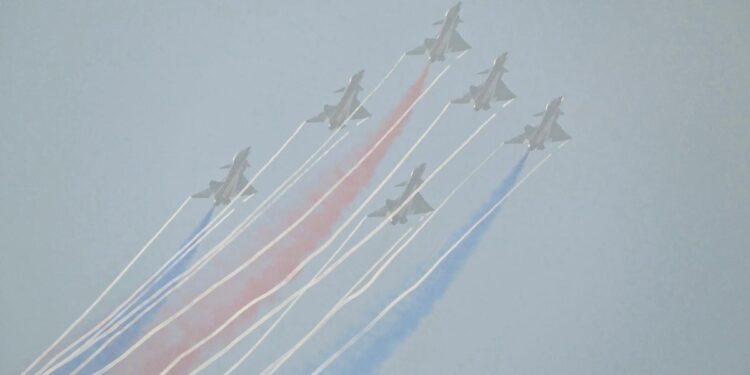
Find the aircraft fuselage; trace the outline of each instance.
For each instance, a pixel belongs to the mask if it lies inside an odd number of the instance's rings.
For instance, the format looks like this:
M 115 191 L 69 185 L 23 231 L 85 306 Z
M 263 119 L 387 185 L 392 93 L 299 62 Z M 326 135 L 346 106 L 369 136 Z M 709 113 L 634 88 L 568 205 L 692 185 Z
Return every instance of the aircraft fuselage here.
M 459 22 L 459 17 L 460 3 L 450 9 L 446 14 L 444 22 L 433 46 L 428 49 L 428 57 L 430 62 L 441 61 L 445 60 L 445 54 L 451 41 L 451 38 Z
M 356 101 L 356 97 L 361 88 L 360 83 L 362 79 L 363 73 L 361 72 L 353 76 L 345 90 L 341 99 L 337 105 L 332 117 L 330 119 L 330 128 L 335 129 L 343 126 L 345 122 L 355 109 L 354 104 Z

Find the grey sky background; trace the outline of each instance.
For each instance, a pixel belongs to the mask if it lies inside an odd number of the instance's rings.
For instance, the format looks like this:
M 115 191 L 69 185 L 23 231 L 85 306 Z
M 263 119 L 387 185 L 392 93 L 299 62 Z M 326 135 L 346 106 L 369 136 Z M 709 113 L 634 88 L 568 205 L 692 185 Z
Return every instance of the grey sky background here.
M 553 96 L 566 95 L 561 125 L 575 138 L 508 200 L 482 245 L 433 312 L 381 369 L 383 373 L 742 374 L 750 373 L 750 314 L 747 230 L 750 226 L 750 131 L 746 123 L 750 110 L 750 4 L 743 1 L 464 1 L 459 30 L 474 49 L 461 59 L 416 109 L 411 123 L 377 173 L 382 177 L 448 100 L 461 95 L 498 53 L 510 51 L 505 82 L 520 97 L 500 113 L 492 128 L 423 193 L 437 203 L 472 164 L 483 158 L 495 144 L 516 135 Z M 300 2 L 172 1 L 90 2 L 4 1 L 0 5 L 0 207 L 4 250 L 0 273 L 0 373 L 17 373 L 45 348 L 87 306 L 187 195 L 203 189 L 237 150 L 251 144 L 251 176 L 302 120 L 317 114 L 352 73 L 365 68 L 365 89 L 371 89 L 402 53 L 437 31 L 430 23 L 440 18 L 453 1 L 334 1 Z M 421 238 L 374 296 L 343 313 L 341 323 L 318 336 L 283 369 L 291 373 L 319 360 L 339 335 L 363 324 L 356 313 L 377 308 L 378 296 L 411 274 L 458 228 L 523 153 L 522 148 L 506 147 Z M 323 312 L 323 302 L 333 302 L 353 274 L 400 235 L 404 228 L 390 228 L 347 270 L 311 296 L 290 319 L 293 323 L 263 350 L 258 358 L 277 356 Z M 194 201 L 96 315 L 100 316 L 172 254 L 210 205 Z M 430 170 L 489 114 L 455 106 L 398 177 L 425 160 Z M 417 57 L 407 60 L 366 106 L 374 116 L 324 165 L 330 165 L 382 121 L 418 73 L 425 59 Z M 268 193 L 328 135 L 325 127 L 313 125 L 255 186 Z M 399 192 L 387 188 L 373 207 Z M 305 180 L 299 189 L 314 185 L 314 178 Z M 433 78 L 445 63 L 431 67 Z

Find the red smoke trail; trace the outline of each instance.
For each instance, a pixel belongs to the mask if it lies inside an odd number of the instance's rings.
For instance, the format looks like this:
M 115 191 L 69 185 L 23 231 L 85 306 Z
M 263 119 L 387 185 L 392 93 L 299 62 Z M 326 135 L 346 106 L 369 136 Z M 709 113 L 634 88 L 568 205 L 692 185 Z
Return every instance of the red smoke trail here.
M 249 301 L 270 289 L 282 280 L 310 253 L 329 237 L 336 223 L 355 199 L 370 183 L 378 166 L 409 119 L 407 115 L 401 122 L 367 158 L 313 213 L 261 258 L 263 267 L 259 275 L 257 270 L 243 280 L 227 283 L 193 309 L 172 324 L 180 337 L 177 342 L 174 336 L 170 339 L 170 329 L 161 332 L 136 351 L 141 353 L 138 358 L 148 357 L 138 362 L 144 366 L 139 373 L 159 373 L 178 355 L 206 336 Z M 318 186 L 307 193 L 302 204 L 293 210 L 277 226 L 275 231 L 264 231 L 265 235 L 280 233 L 319 200 L 333 184 L 337 181 L 372 148 L 406 111 L 419 96 L 428 72 L 427 66 L 383 124 L 370 136 L 366 143 L 341 160 L 338 165 L 326 172 L 318 180 Z M 225 330 L 200 350 L 183 360 L 172 370 L 173 374 L 187 374 L 197 361 L 205 357 L 212 348 L 220 347 L 229 341 L 245 326 L 254 319 L 261 304 L 246 312 Z M 261 242 L 266 243 L 272 236 Z

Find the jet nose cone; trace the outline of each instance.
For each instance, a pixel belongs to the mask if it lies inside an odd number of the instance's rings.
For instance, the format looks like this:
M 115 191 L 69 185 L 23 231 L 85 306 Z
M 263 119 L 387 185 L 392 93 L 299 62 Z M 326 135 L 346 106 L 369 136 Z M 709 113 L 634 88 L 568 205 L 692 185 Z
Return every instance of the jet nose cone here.
M 502 53 L 502 54 L 495 58 L 494 64 L 496 65 L 500 65 L 504 64 L 507 58 L 508 53 L 506 52 Z
M 423 174 L 426 168 L 426 163 L 422 163 L 415 168 L 414 169 L 411 174 L 412 176 L 419 175 Z
M 249 146 L 237 153 L 236 157 L 239 158 L 246 158 L 249 153 L 251 147 Z

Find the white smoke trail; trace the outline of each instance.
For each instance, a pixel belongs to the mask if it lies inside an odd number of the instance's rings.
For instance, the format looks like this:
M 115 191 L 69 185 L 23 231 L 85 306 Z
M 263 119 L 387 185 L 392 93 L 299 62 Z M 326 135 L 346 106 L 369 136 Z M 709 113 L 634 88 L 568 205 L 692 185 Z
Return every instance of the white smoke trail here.
M 137 314 L 137 318 L 132 320 L 133 324 L 154 307 L 164 300 L 171 291 L 169 288 L 179 282 L 186 281 L 196 273 L 209 261 L 222 250 L 244 230 L 256 221 L 274 203 L 306 173 L 308 169 L 302 169 L 313 165 L 322 158 L 321 152 L 338 133 L 338 129 L 330 134 L 328 138 L 308 158 L 250 213 L 248 217 L 223 240 L 208 252 L 192 266 L 187 270 L 166 284 L 138 306 L 123 317 L 115 317 L 121 323 L 127 321 Z M 119 323 L 110 327 L 110 329 L 90 339 L 89 345 L 79 348 L 78 354 L 100 339 L 116 331 Z M 82 368 L 87 364 L 115 338 L 113 338 L 88 357 L 78 368 Z M 212 230 L 208 230 L 199 240 L 208 235 Z M 127 329 L 128 325 L 119 329 L 120 333 Z M 345 138 L 341 137 L 334 145 Z M 311 162 L 316 156 L 318 157 L 311 165 Z M 168 293 L 161 293 L 166 289 Z M 177 262 L 183 258 L 178 257 Z M 331 150 L 328 148 L 325 153 Z
M 259 339 L 242 357 L 239 361 L 228 370 L 225 374 L 228 374 L 232 372 L 247 358 L 259 347 L 286 315 L 294 306 L 299 301 L 302 296 L 300 295 L 292 301 L 274 322 L 264 333 Z M 367 218 L 363 217 L 350 233 L 328 259 L 313 277 L 314 278 L 318 277 L 337 256 L 348 243 L 361 226 L 365 222 Z M 211 363 L 205 362 L 189 373 L 192 375 L 196 374 L 206 368 Z
M 368 280 L 367 284 L 354 291 L 369 275 L 380 262 L 385 258 L 386 254 L 377 261 L 350 289 L 329 311 L 313 328 L 309 333 L 298 342 L 295 346 L 266 368 L 263 373 L 276 371 L 282 365 L 316 332 L 335 314 L 343 308 L 343 307 L 366 291 L 369 287 L 402 250 L 411 243 L 411 242 L 453 196 L 460 189 L 502 148 L 503 144 L 500 144 L 461 181 L 454 188 L 443 200 L 432 213 L 421 217 L 421 219 L 426 218 L 424 221 L 420 220 L 421 224 L 412 235 L 393 255 L 389 257 L 385 264 L 379 268 L 375 275 Z
M 292 185 L 295 183 L 306 174 L 323 158 L 328 155 L 330 151 L 331 151 L 342 141 L 351 133 L 347 132 L 338 139 L 327 149 L 314 161 L 309 165 L 305 169 L 295 180 Z
M 87 337 L 115 319 L 118 319 L 127 308 L 131 306 L 133 302 L 143 295 L 147 286 L 151 284 L 157 277 L 165 272 L 188 254 L 188 250 L 199 245 L 218 225 L 225 217 L 235 210 L 231 208 L 242 196 L 258 178 L 298 135 L 305 123 L 303 121 L 284 142 L 281 146 L 255 174 L 248 183 L 208 224 L 197 233 L 168 260 L 132 294 L 109 315 L 93 328 L 73 343 L 68 346 L 44 366 L 37 374 L 41 373 L 45 374 L 53 371 L 60 366 L 88 348 L 99 339 L 103 335 L 98 335 L 87 340 L 87 343 L 74 353 L 69 356 L 51 370 L 48 369 L 52 365 L 63 355 L 77 345 Z
M 131 295 L 125 302 L 121 304 L 109 315 L 93 328 L 83 335 L 77 340 L 65 348 L 52 359 L 41 369 L 36 373 L 49 373 L 48 368 L 53 365 L 60 355 L 70 350 L 81 342 L 87 336 L 98 330 L 116 316 L 120 314 L 127 309 L 134 300 L 141 296 L 146 287 L 167 268 L 179 261 L 188 253 L 189 249 L 198 245 L 207 235 L 210 232 L 218 226 L 219 219 L 225 218 L 231 208 L 243 195 L 257 179 L 268 167 L 287 147 L 297 136 L 306 122 L 302 122 L 265 164 L 255 174 L 241 192 L 234 197 L 216 216 L 176 253 L 158 270 Z M 65 361 L 70 360 L 70 355 Z M 29 367 L 24 373 L 29 370 L 32 366 Z M 55 366 L 56 369 L 61 366 Z M 35 363 L 39 361 L 38 358 Z
M 72 371 L 72 374 L 76 374 L 82 369 L 94 358 L 102 351 L 107 347 L 104 345 L 100 347 L 89 356 L 87 360 L 82 363 Z M 217 221 L 217 225 L 213 229 L 217 228 L 223 221 L 231 215 L 231 213 L 235 211 L 235 208 L 229 210 L 229 212 Z M 102 335 L 98 337 L 105 337 L 107 333 L 106 332 L 101 334 Z M 50 373 L 56 369 L 54 368 L 47 371 Z M 123 331 L 130 327 L 130 325 L 127 327 L 122 329 Z M 210 230 L 207 234 L 211 232 Z
M 413 239 L 424 227 L 441 209 L 454 194 L 460 189 L 502 148 L 504 144 L 501 143 L 464 178 L 443 200 L 431 214 L 420 216 L 418 223 L 422 223 L 412 235 L 397 251 L 397 253 L 410 244 Z M 334 306 L 327 315 L 333 315 L 357 296 L 363 293 L 367 288 L 387 266 L 387 264 L 379 269 L 375 276 L 369 280 L 366 287 L 361 288 L 354 293 L 356 296 L 351 297 L 353 290 L 357 288 L 390 253 L 395 248 L 395 244 L 392 248 L 378 259 Z M 227 375 L 242 364 L 252 352 L 256 348 L 254 347 L 249 351 L 224 374 Z M 289 306 L 273 325 L 275 326 L 293 306 Z M 387 260 L 386 264 L 390 262 L 397 254 Z M 317 326 L 312 330 L 318 330 Z M 300 298 L 298 297 L 292 305 Z M 324 316 L 323 320 L 328 320 Z M 317 323 L 321 325 L 325 323 Z M 200 366 L 197 370 L 201 370 Z
M 243 231 L 251 225 L 256 219 L 264 214 L 270 206 L 271 206 L 290 188 L 306 173 L 308 166 L 317 162 L 321 153 L 334 137 L 338 134 L 339 130 L 334 130 L 329 136 L 304 162 L 263 200 L 253 212 L 251 212 L 240 227 L 243 229 L 238 232 Z
M 188 305 L 152 329 L 114 361 L 96 373 L 98 374 L 106 372 L 120 362 L 152 336 L 192 307 L 209 294 L 239 273 L 252 263 L 261 255 L 283 238 L 296 227 L 306 218 L 350 175 L 361 165 L 388 136 L 392 132 L 396 129 L 406 116 L 413 108 L 430 90 L 434 86 L 450 67 L 449 65 L 437 76 L 429 86 L 410 106 L 404 114 L 396 122 L 356 164 L 329 189 L 313 206 L 273 240 L 265 246 L 254 256 L 232 272 L 191 301 Z M 110 341 L 114 339 L 115 335 Z
M 276 371 L 303 345 L 317 332 L 339 311 L 346 305 L 360 296 L 373 284 L 389 265 L 414 239 L 462 186 L 487 162 L 503 145 L 497 147 L 477 166 L 450 192 L 430 215 L 420 224 L 415 232 L 392 254 L 387 259 L 383 264 L 367 282 L 358 289 L 357 288 L 369 275 L 373 271 L 375 266 L 385 258 L 386 254 L 373 265 L 326 314 L 311 330 L 285 353 L 263 370 L 261 374 L 270 374 Z
M 368 120 L 370 118 L 367 118 L 363 119 L 359 121 L 355 124 L 355 127 L 358 127 Z
M 398 169 L 414 151 L 434 127 L 450 105 L 449 102 L 436 118 L 390 172 L 364 201 L 323 245 L 311 254 L 280 282 L 257 298 L 247 304 L 210 334 L 177 357 L 163 372 L 166 372 L 173 367 L 181 360 L 199 348 L 219 333 L 251 307 L 261 300 L 274 293 L 290 282 L 300 270 L 331 244 L 361 212 L 365 207 L 383 187 Z M 322 202 L 359 166 L 400 123 L 411 111 L 414 106 L 423 98 L 450 67 L 449 65 L 438 75 L 428 87 L 410 106 L 370 150 L 359 160 L 357 164 L 353 167 L 309 209 L 303 218 Z M 268 244 L 245 264 L 227 276 L 227 280 L 248 265 L 269 248 Z M 223 280 L 211 287 L 215 289 L 216 285 L 224 281 Z M 292 225 L 297 225 L 299 221 Z
M 253 347 L 242 356 L 225 374 L 226 375 L 234 371 L 245 361 L 281 321 L 285 316 L 301 298 L 305 294 L 298 294 L 291 302 L 285 303 L 286 308 L 277 319 Z M 383 255 L 380 259 L 390 254 L 413 229 L 410 226 Z M 206 361 L 190 373 L 190 375 L 194 375 L 203 370 L 214 361 Z M 325 271 L 328 265 L 335 258 L 335 254 L 333 254 L 313 278 L 314 279 L 318 277 L 321 273 Z M 229 348 L 226 348 L 217 354 L 216 358 L 218 358 L 226 353 Z M 337 249 L 337 252 L 343 249 L 343 245 Z M 380 260 L 379 260 L 375 264 L 379 264 Z M 365 217 L 362 222 L 367 218 Z
M 361 101 L 359 106 L 357 106 L 344 123 L 348 122 L 351 118 L 370 98 L 385 82 L 395 71 L 400 64 L 403 60 L 406 54 L 402 54 L 393 66 L 366 97 Z M 358 126 L 365 121 L 361 121 L 356 125 Z
M 324 271 L 317 279 L 313 279 L 290 296 L 283 304 L 287 303 L 298 295 L 302 294 L 325 278 L 350 256 L 363 246 L 381 230 L 384 226 L 388 224 L 395 214 L 402 210 L 415 195 L 426 185 L 457 155 L 466 147 L 495 116 L 494 113 L 432 172 L 408 197 L 375 228 Z M 371 199 L 385 184 L 421 141 L 431 128 L 430 126 L 423 134 L 417 142 L 407 153 L 373 193 L 355 213 L 357 215 Z M 235 339 L 226 347 L 230 349 L 251 333 L 280 309 L 280 305 L 270 311 Z M 323 249 L 329 244 L 326 243 L 308 257 L 279 284 L 285 284 Z M 275 287 L 241 308 L 230 320 L 234 319 L 261 300 L 274 292 Z M 215 360 L 219 357 L 214 356 L 209 361 Z M 435 119 L 438 120 L 444 111 Z M 438 121 L 433 121 L 432 127 Z M 218 330 L 211 333 L 216 334 Z M 199 343 L 193 347 L 198 347 Z M 173 364 L 177 363 L 176 359 Z
M 217 216 L 218 219 L 229 207 L 234 204 L 255 181 L 266 168 L 273 162 L 298 134 L 306 123 L 307 122 L 302 122 L 291 135 L 276 152 L 260 169 L 237 196 L 237 197 L 230 202 Z M 404 57 L 404 55 L 402 55 L 387 74 L 381 80 L 371 92 L 361 101 L 359 105 L 349 116 L 344 122 L 348 122 L 356 111 L 363 106 L 366 101 L 375 93 L 390 76 L 400 64 Z M 205 236 L 201 232 L 205 231 L 207 232 L 212 230 L 213 228 L 209 229 L 212 225 L 215 226 L 213 222 L 209 222 L 209 224 L 200 232 L 196 236 L 197 240 L 189 242 L 193 242 L 196 247 Z M 141 288 L 123 304 L 114 311 L 117 312 L 119 310 L 124 311 L 125 306 L 134 300 L 136 295 L 140 292 Z M 111 314 L 103 323 L 97 326 L 92 332 L 101 327 L 105 322 L 112 318 Z M 367 120 L 364 119 L 358 123 L 357 126 Z M 151 281 L 148 281 L 141 286 L 144 287 Z M 46 367 L 47 367 L 55 362 L 50 361 Z M 73 343 L 66 351 L 73 347 Z M 250 197 L 246 197 L 244 201 L 245 201 Z M 168 263 L 173 261 L 171 258 Z M 42 373 L 46 368 L 39 372 Z M 86 337 L 85 335 L 80 338 Z M 236 236 L 232 238 L 233 240 Z M 156 304 L 151 305 L 155 306 Z
M 202 233 L 200 237 L 194 237 L 166 262 L 124 302 L 122 303 L 96 325 L 60 351 L 47 362 L 36 374 L 43 374 L 50 373 L 61 366 L 61 362 L 68 361 L 85 350 L 107 334 L 103 329 L 109 324 L 111 330 L 120 323 L 117 321 L 128 307 L 132 305 L 132 301 L 141 298 L 146 289 L 156 278 L 165 273 L 178 261 L 183 257 L 175 257 L 183 251 L 189 251 L 192 247 L 191 245 L 209 235 L 222 222 L 235 211 L 231 209 L 224 215 L 220 217 L 221 213 L 214 218 L 216 224 L 209 230 Z M 85 340 L 86 342 L 72 353 L 67 353 Z M 64 354 L 69 354 L 63 361 L 59 362 L 58 361 Z M 57 365 L 50 369 L 50 366 Z
M 160 235 L 166 228 L 170 224 L 189 202 L 191 198 L 187 197 L 184 201 L 160 228 L 136 254 L 126 266 L 104 290 L 100 294 L 84 312 L 69 325 L 61 335 L 21 373 L 23 375 L 27 374 L 31 370 L 58 345 L 62 342 L 73 329 L 78 326 L 101 301 L 122 278 Z
M 390 311 L 399 303 L 420 286 L 444 260 L 448 256 L 454 251 L 456 247 L 482 223 L 495 210 L 543 164 L 553 155 L 549 154 L 540 162 L 525 176 L 499 201 L 470 227 L 433 265 L 413 284 L 392 301 L 372 320 L 343 346 L 334 353 L 315 370 L 313 374 L 319 374 L 324 370 L 370 330 Z

